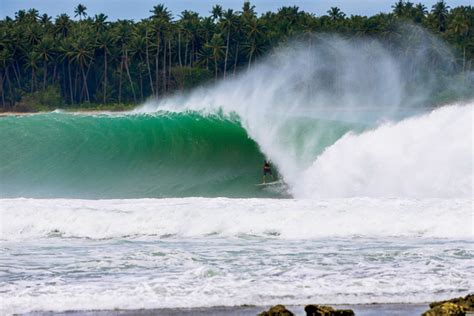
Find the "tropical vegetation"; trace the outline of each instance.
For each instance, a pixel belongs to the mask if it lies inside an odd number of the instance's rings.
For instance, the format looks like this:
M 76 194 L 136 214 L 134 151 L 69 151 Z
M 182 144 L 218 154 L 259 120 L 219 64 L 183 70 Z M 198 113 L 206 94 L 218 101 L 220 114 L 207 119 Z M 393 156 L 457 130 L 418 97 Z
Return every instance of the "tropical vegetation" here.
M 165 95 L 213 80 L 225 80 L 242 70 L 249 69 L 263 56 L 277 46 L 296 37 L 304 38 L 306 34 L 323 33 L 336 33 L 344 37 L 364 37 L 373 38 L 390 43 L 405 35 L 398 25 L 403 21 L 426 28 L 454 47 L 456 54 L 453 64 L 459 73 L 471 72 L 474 55 L 474 8 L 470 6 L 449 7 L 445 1 L 439 1 L 431 8 L 408 1 L 400 0 L 394 4 L 390 13 L 380 13 L 370 17 L 355 15 L 348 16 L 337 7 L 333 7 L 321 15 L 305 12 L 294 6 L 282 7 L 275 12 L 268 12 L 258 15 L 253 4 L 245 0 L 241 10 L 235 11 L 216 4 L 206 18 L 193 11 L 185 10 L 176 17 L 161 3 L 151 9 L 148 17 L 139 21 L 125 20 L 110 21 L 105 14 L 89 16 L 86 7 L 80 3 L 74 10 L 74 17 L 63 14 L 53 17 L 33 9 L 17 11 L 13 18 L 8 16 L 0 21 L 0 101 L 2 111 L 29 111 L 44 107 L 86 108 L 99 105 L 112 107 L 116 104 L 136 104 L 150 97 L 161 98 Z

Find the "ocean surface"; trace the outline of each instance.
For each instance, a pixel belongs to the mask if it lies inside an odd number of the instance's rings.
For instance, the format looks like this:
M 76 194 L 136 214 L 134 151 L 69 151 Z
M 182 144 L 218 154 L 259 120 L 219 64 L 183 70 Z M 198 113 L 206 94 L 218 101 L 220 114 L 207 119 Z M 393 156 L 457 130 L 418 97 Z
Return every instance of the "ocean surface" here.
M 447 106 L 433 111 L 403 113 L 386 121 L 369 118 L 353 120 L 328 118 L 320 113 L 290 117 L 266 134 L 250 121 L 242 120 L 243 113 L 205 112 L 200 109 L 145 111 L 117 114 L 70 114 L 61 112 L 0 118 L 0 171 L 1 185 L 0 278 L 1 314 L 41 311 L 183 308 L 274 304 L 301 305 L 312 303 L 342 304 L 391 303 L 420 303 L 464 295 L 474 291 L 472 165 L 472 121 L 473 103 Z M 260 171 L 264 157 L 270 158 L 282 185 L 267 187 L 255 186 L 262 181 Z

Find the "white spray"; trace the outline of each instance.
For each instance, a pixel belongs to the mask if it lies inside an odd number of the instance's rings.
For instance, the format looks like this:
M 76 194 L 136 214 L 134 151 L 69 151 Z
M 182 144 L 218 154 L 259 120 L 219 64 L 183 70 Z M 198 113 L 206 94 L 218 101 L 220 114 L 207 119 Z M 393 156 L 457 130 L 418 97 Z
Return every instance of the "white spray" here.
M 308 118 L 329 121 L 357 123 L 364 129 L 374 127 L 400 114 L 400 109 L 413 113 L 413 106 L 425 99 L 431 91 L 425 86 L 413 96 L 411 87 L 407 87 L 403 71 L 405 62 L 395 57 L 375 40 L 348 41 L 335 37 L 316 37 L 309 43 L 293 43 L 288 47 L 276 50 L 263 62 L 241 75 L 213 86 L 197 89 L 186 95 L 179 95 L 157 102 L 148 102 L 138 111 L 151 112 L 158 110 L 216 112 L 237 113 L 250 137 L 256 141 L 264 154 L 274 162 L 296 197 L 329 196 L 391 196 L 395 195 L 424 196 L 464 196 L 471 190 L 467 180 L 472 172 L 472 150 L 467 155 L 468 142 L 463 138 L 456 141 L 467 145 L 445 147 L 443 151 L 430 152 L 430 144 L 436 144 L 437 133 L 414 135 L 423 132 L 423 127 L 412 127 L 417 121 L 395 126 L 388 144 L 385 132 L 376 132 L 378 138 L 359 150 L 358 145 L 349 143 L 362 141 L 352 133 L 335 146 L 353 147 L 352 150 L 328 150 L 316 161 L 315 149 L 321 142 L 321 133 L 317 130 L 302 134 L 298 122 Z M 452 121 L 439 118 L 428 125 L 433 129 L 456 128 L 442 133 L 446 140 L 468 134 L 469 122 L 462 120 L 459 125 L 439 126 Z M 446 166 L 450 158 L 459 155 L 471 162 L 458 167 Z M 453 173 L 443 172 L 436 175 L 436 188 L 430 186 L 434 179 L 428 176 L 443 167 L 450 168 L 461 168 Z M 411 140 L 403 141 L 404 134 L 398 132 L 406 127 L 410 127 Z M 422 155 L 430 156 L 434 154 L 442 156 L 427 165 Z M 446 193 L 440 184 L 446 181 L 457 182 Z M 388 159 L 382 154 L 388 152 L 399 153 L 398 159 Z M 359 162 L 372 160 L 378 165 L 371 169 Z M 452 116 L 465 115 L 465 110 L 452 110 Z M 411 167 L 397 168 L 397 162 Z M 348 174 L 351 164 L 355 170 Z M 423 142 L 421 149 L 417 147 L 418 142 Z M 408 177 L 419 177 L 415 182 Z M 408 180 L 413 185 L 404 185 Z M 458 177 L 469 172 L 468 176 Z M 365 176 L 367 181 L 359 180 Z M 332 162 L 323 162 L 328 158 Z

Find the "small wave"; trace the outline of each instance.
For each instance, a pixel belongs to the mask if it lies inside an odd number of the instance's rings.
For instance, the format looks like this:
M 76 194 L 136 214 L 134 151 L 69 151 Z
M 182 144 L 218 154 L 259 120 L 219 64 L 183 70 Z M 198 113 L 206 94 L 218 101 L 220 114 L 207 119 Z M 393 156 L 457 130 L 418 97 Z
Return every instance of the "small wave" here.
M 2 225 L 1 240 L 16 240 L 47 237 L 69 237 L 99 239 L 110 238 L 122 238 L 126 236 L 156 236 L 189 237 L 214 235 L 219 236 L 256 236 L 285 239 L 313 239 L 329 237 L 380 236 L 391 236 L 457 238 L 471 237 L 473 226 L 465 224 L 471 221 L 472 199 L 380 199 L 366 198 L 319 200 L 196 198 L 186 198 L 182 199 L 154 199 L 120 200 L 10 199 L 2 200 L 1 218 L 10 225 Z

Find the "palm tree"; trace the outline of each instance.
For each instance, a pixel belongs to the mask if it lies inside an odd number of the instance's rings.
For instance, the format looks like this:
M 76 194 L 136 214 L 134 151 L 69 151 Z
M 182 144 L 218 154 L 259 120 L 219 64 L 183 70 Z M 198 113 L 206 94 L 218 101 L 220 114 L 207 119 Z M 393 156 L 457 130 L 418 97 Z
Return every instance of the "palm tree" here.
M 255 6 L 253 5 L 251 5 L 250 1 L 244 1 L 242 9 L 242 15 L 244 19 L 251 19 L 256 17 Z
M 461 8 L 456 8 L 453 12 L 454 17 L 451 22 L 449 26 L 452 33 L 459 38 L 459 42 L 461 43 L 462 47 L 463 55 L 463 59 L 462 64 L 463 74 L 465 73 L 466 57 L 466 40 L 470 30 L 469 19 L 468 11 L 466 7 L 459 7 Z
M 42 59 L 43 61 L 43 90 L 47 89 L 46 88 L 47 77 L 48 71 L 48 64 L 53 58 L 53 40 L 50 36 L 43 38 L 39 44 L 37 45 L 36 50 L 39 54 L 41 60 Z
M 40 24 L 42 25 L 44 29 L 48 29 L 51 25 L 51 17 L 47 14 L 46 13 L 42 15 L 39 20 L 40 20 Z
M 245 27 L 245 30 L 247 41 L 246 45 L 244 47 L 246 48 L 248 59 L 248 64 L 247 68 L 250 68 L 252 61 L 253 56 L 258 53 L 261 46 L 261 38 L 266 30 L 266 27 L 259 20 L 255 18 L 248 21 Z
M 434 16 L 437 26 L 439 32 L 444 32 L 446 29 L 446 22 L 448 13 L 449 5 L 448 7 L 444 1 L 445 0 L 441 0 L 436 3 L 432 8 L 431 14 Z
M 420 3 L 419 3 L 415 6 L 414 13 L 414 20 L 416 23 L 420 23 L 425 19 L 426 15 L 428 12 L 426 6 Z
M 212 51 L 212 55 L 214 60 L 215 72 L 215 77 L 217 80 L 218 68 L 218 62 L 221 57 L 222 51 L 225 47 L 222 38 L 219 33 L 215 33 L 209 42 L 206 46 L 207 47 Z
M 227 64 L 228 56 L 230 39 L 230 35 L 232 30 L 235 26 L 236 22 L 236 17 L 232 9 L 228 9 L 223 15 L 221 21 L 221 26 L 222 32 L 223 32 L 227 33 L 226 42 L 226 47 L 224 63 L 224 72 L 223 76 L 225 80 L 226 77 Z
M 146 59 L 146 63 L 148 74 L 149 82 L 151 90 L 152 95 L 155 95 L 153 81 L 151 73 L 150 60 L 149 56 L 150 46 L 150 35 L 152 31 L 151 23 L 149 19 L 147 19 L 142 21 L 143 25 L 144 34 L 141 34 L 145 40 L 146 47 L 146 51 L 145 55 Z
M 107 29 L 109 23 L 107 21 L 108 16 L 102 13 L 98 15 L 96 15 L 94 16 L 93 25 L 94 31 L 95 31 L 97 35 L 105 32 Z
M 203 48 L 199 51 L 198 55 L 199 57 L 198 61 L 198 65 L 203 66 L 205 66 L 208 71 L 209 69 L 209 62 L 213 60 L 214 56 L 213 55 L 213 50 L 209 45 L 209 43 L 206 43 Z
M 87 17 L 87 12 L 86 14 L 87 7 L 82 4 L 79 4 L 74 10 L 75 15 L 74 16 L 74 17 L 78 17 L 79 15 L 79 19 L 82 20 L 83 17 Z
M 73 49 L 71 41 L 67 38 L 63 38 L 60 42 L 59 49 L 59 57 L 62 62 L 63 66 L 63 73 L 64 74 L 64 64 L 67 60 L 67 67 L 68 73 L 67 77 L 70 101 L 70 104 L 74 104 L 74 94 L 72 86 L 72 82 L 71 63 L 72 63 L 71 58 L 73 54 Z M 63 75 L 64 77 L 65 78 L 66 78 L 66 75 Z M 65 82 L 67 80 L 66 79 L 64 79 Z
M 25 64 L 25 68 L 27 69 L 31 69 L 31 92 L 33 92 L 35 88 L 36 76 L 36 71 L 37 71 L 39 67 L 38 65 L 40 60 L 40 56 L 37 52 L 33 51 L 32 51 L 28 53 L 26 57 L 27 57 Z
M 61 35 L 63 37 L 67 37 L 72 24 L 71 20 L 67 14 L 61 14 L 56 18 L 55 23 L 55 34 Z
M 132 28 L 131 21 L 127 20 L 118 20 L 116 25 L 115 34 L 115 43 L 120 47 L 121 57 L 120 67 L 119 74 L 119 103 L 121 103 L 122 91 L 122 79 L 123 69 L 124 67 L 128 77 L 134 100 L 136 102 L 136 96 L 132 79 L 130 74 L 129 65 L 128 49 L 129 43 L 132 37 Z
M 156 40 L 155 44 L 156 46 L 155 61 L 155 95 L 158 96 L 159 90 L 159 60 L 160 48 L 162 40 L 163 31 L 168 28 L 171 21 L 171 14 L 165 6 L 160 4 L 153 7 L 153 10 L 149 11 L 153 14 L 151 18 L 152 24 L 153 29 Z
M 0 78 L 0 87 L 2 94 L 2 105 L 5 111 L 6 107 L 5 98 L 5 96 L 3 80 L 3 72 L 5 73 L 5 77 L 10 91 L 10 97 L 12 97 L 13 96 L 12 87 L 9 74 L 9 68 L 13 61 L 13 56 L 8 48 L 4 48 L 0 53 L 0 71 L 1 69 Z
M 338 7 L 331 7 L 331 9 L 327 11 L 327 12 L 329 16 L 332 21 L 336 21 L 341 20 L 345 18 L 345 13 L 341 11 Z
M 187 66 L 188 60 L 188 46 L 191 42 L 191 50 L 189 54 L 189 63 L 190 67 L 195 59 L 196 51 L 196 43 L 198 39 L 198 34 L 200 19 L 199 14 L 192 11 L 186 10 L 182 12 L 180 22 L 181 29 L 183 32 L 184 37 L 186 41 L 184 61 L 184 65 Z
M 214 20 L 214 21 L 221 18 L 222 17 L 223 11 L 222 6 L 218 5 L 214 5 L 211 12 L 212 16 L 212 17 Z
M 81 37 L 76 41 L 72 44 L 72 51 L 68 52 L 71 59 L 71 62 L 75 62 L 79 65 L 83 79 L 83 83 L 81 95 L 85 92 L 87 102 L 90 102 L 90 98 L 85 69 L 92 60 L 93 59 L 92 48 L 87 40 Z
M 103 95 L 103 104 L 105 104 L 107 100 L 107 91 L 108 69 L 108 57 L 111 53 L 111 49 L 112 49 L 114 43 L 112 37 L 107 32 L 103 32 L 97 37 L 96 44 L 96 48 L 100 50 L 102 50 L 104 57 L 104 62 Z

